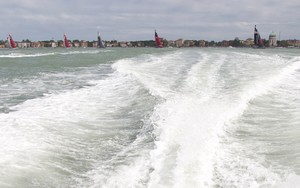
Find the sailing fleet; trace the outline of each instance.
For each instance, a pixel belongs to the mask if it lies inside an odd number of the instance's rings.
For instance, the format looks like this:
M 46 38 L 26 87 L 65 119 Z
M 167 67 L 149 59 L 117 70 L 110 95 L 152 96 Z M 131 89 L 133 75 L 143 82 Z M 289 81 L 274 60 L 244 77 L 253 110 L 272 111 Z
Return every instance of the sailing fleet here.
M 7 47 L 13 49 L 17 48 L 17 46 L 11 34 L 12 33 L 9 33 L 7 39 Z M 66 33 L 64 33 L 63 38 L 63 47 L 66 48 L 71 48 L 71 45 L 67 37 Z M 105 48 L 104 42 L 102 40 L 100 34 L 100 32 L 98 32 L 98 36 L 97 47 L 100 48 Z
M 263 42 L 257 29 L 255 24 L 254 31 L 254 44 L 253 48 L 262 48 L 264 47 Z M 155 43 L 156 48 L 163 48 L 163 43 L 161 42 L 161 38 L 160 38 L 155 29 L 154 33 Z M 15 42 L 12 37 L 11 33 L 9 33 L 7 39 L 7 43 L 9 48 L 15 49 L 17 47 Z M 66 34 L 67 33 L 64 33 L 63 38 L 63 44 L 64 48 L 70 48 L 71 46 Z M 98 36 L 97 47 L 100 48 L 105 48 L 104 42 L 102 40 L 100 34 L 100 32 L 98 32 Z
M 100 48 L 105 48 L 103 41 L 101 39 L 100 32 L 98 32 L 98 36 L 97 47 Z M 64 42 L 64 48 L 70 48 L 71 46 L 69 40 L 67 38 L 66 34 L 64 34 L 64 39 L 63 44 Z
M 11 34 L 10 32 L 7 38 L 8 49 L 9 48 L 13 49 L 17 48 L 16 44 L 13 39 Z M 155 29 L 155 43 L 157 48 L 162 48 L 163 46 L 162 41 L 161 43 L 161 39 L 158 35 Z M 63 38 L 63 47 L 66 48 L 71 48 L 71 45 L 67 37 L 66 33 L 64 33 Z M 98 32 L 98 36 L 97 45 L 98 48 L 105 48 L 104 41 L 101 39 L 100 32 Z

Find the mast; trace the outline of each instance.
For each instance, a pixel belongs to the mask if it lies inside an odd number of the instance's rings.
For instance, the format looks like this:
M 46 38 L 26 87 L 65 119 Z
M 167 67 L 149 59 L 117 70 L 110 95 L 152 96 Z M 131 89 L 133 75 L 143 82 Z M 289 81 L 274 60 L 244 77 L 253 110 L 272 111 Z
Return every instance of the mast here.
M 161 42 L 161 37 L 160 39 L 155 29 L 155 39 L 156 47 L 158 48 L 162 48 L 163 46 Z
M 98 46 L 97 44 L 98 48 L 105 48 L 105 47 L 102 41 L 100 34 L 100 32 L 98 32 Z
M 65 33 L 64 34 L 64 42 L 63 43 L 65 48 L 70 48 L 70 44 Z

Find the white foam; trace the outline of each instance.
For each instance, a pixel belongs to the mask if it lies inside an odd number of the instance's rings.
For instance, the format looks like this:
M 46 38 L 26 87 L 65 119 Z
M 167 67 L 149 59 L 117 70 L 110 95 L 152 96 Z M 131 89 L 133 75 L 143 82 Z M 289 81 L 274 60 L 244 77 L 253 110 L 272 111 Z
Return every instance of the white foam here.
M 180 76 L 180 71 L 187 65 L 184 63 L 182 63 L 180 57 L 181 53 L 169 54 L 171 55 L 160 56 L 156 57 L 152 55 L 150 56 L 145 56 L 144 58 L 140 57 L 137 59 L 124 59 L 120 60 L 112 66 L 115 70 L 121 73 L 131 75 L 137 79 L 143 84 L 145 88 L 149 89 L 150 93 L 157 96 L 168 99 L 169 95 L 173 95 L 177 91 L 172 87 L 178 85 L 178 76 Z M 173 65 L 176 64 L 176 66 Z
M 248 147 L 240 145 L 237 140 L 230 138 L 225 138 L 226 142 L 222 146 L 222 150 L 219 151 L 219 155 L 216 159 L 217 163 L 216 167 L 220 180 L 216 179 L 217 185 L 226 187 L 233 185 L 239 187 L 257 187 L 264 186 L 271 187 L 282 181 L 282 174 L 291 173 L 283 168 L 279 170 L 270 166 L 263 155 L 259 155 Z M 261 75 L 259 79 L 249 82 L 241 88 L 240 92 L 238 92 L 238 100 L 232 100 L 232 108 L 227 111 L 228 120 L 225 128 L 231 128 L 227 126 L 239 126 L 239 123 L 232 124 L 231 122 L 239 118 L 248 107 L 251 101 L 263 95 L 269 94 L 277 90 L 280 85 L 290 81 L 291 77 L 294 77 L 294 73 L 300 68 L 299 62 L 293 60 L 291 61 L 277 63 L 281 65 L 287 63 L 287 65 L 272 69 L 272 74 Z M 274 58 L 271 62 L 277 61 Z
M 0 131 L 2 135 L 0 138 L 2 145 L 0 148 L 1 155 L 0 160 L 0 168 L 7 174 L 1 174 L 1 178 L 9 177 L 24 176 L 20 174 L 29 172 L 29 169 L 34 169 L 32 173 L 35 174 L 47 172 L 53 175 L 47 179 L 53 178 L 57 181 L 64 181 L 63 177 L 57 178 L 61 173 L 54 173 L 53 170 L 59 169 L 67 174 L 72 174 L 75 176 L 77 172 L 73 170 L 73 167 L 63 162 L 68 159 L 68 156 L 75 160 L 82 151 L 85 155 L 89 152 L 93 155 L 93 147 L 99 148 L 104 146 L 93 146 L 93 143 L 86 143 L 86 141 L 97 135 L 99 144 L 104 138 L 100 135 L 110 135 L 109 131 L 127 126 L 126 119 L 113 120 L 114 115 L 124 108 L 131 105 L 135 98 L 133 97 L 140 88 L 130 77 L 119 76 L 116 74 L 104 80 L 98 81 L 97 85 L 55 94 L 49 94 L 44 97 L 25 101 L 25 102 L 12 108 L 13 111 L 7 114 L 0 114 Z M 61 157 L 64 161 L 56 161 L 53 159 Z M 82 161 L 89 162 L 89 159 L 82 158 Z M 19 171 L 20 166 L 27 166 Z M 84 145 L 91 145 L 85 149 Z M 114 126 L 114 121 L 118 123 Z M 129 91 L 127 87 L 131 87 Z
M 216 94 L 213 92 L 207 92 L 208 96 L 202 95 L 194 95 L 194 92 L 176 95 L 171 98 L 167 98 L 167 101 L 157 107 L 151 120 L 155 123 L 156 148 L 151 154 L 151 163 L 154 169 L 150 176 L 149 187 L 210 187 L 214 185 L 215 168 L 216 162 L 221 158 L 226 161 L 221 152 L 217 155 L 218 151 L 223 151 L 220 147 L 221 136 L 225 134 L 224 130 L 229 122 L 241 116 L 248 106 L 250 101 L 271 91 L 293 73 L 300 68 L 299 62 L 292 62 L 291 64 L 278 71 L 278 74 L 272 75 L 268 75 L 256 81 L 238 88 L 234 93 L 240 94 L 235 96 L 230 93 L 217 93 L 222 96 L 211 98 Z M 240 177 L 241 179 L 237 185 L 245 185 L 258 186 L 262 184 L 272 185 L 280 179 L 279 176 L 255 161 L 249 161 L 248 165 L 254 168 L 248 170 L 248 177 Z M 218 85 L 215 75 L 217 75 L 220 67 L 216 66 L 206 74 L 212 80 L 207 83 Z M 202 79 L 199 75 L 195 74 L 196 67 L 189 74 L 194 78 L 187 78 L 188 81 L 194 80 L 194 83 L 199 83 L 197 79 Z M 255 178 L 250 176 L 254 176 L 259 170 L 264 177 L 270 177 L 269 179 L 261 180 L 259 175 Z M 218 86 L 206 86 L 212 87 L 212 91 L 218 88 Z M 224 57 L 218 65 L 222 67 Z M 241 163 L 245 159 L 240 159 Z M 221 161 L 218 165 L 222 165 Z
M 145 187 L 146 184 L 148 180 L 148 176 L 149 172 L 148 170 L 150 167 L 149 162 L 148 164 L 148 159 L 143 157 L 139 157 L 141 158 L 136 158 L 128 164 L 119 166 L 112 172 L 108 174 L 103 173 L 103 169 L 99 169 L 95 175 L 94 173 L 92 177 L 93 179 L 93 184 L 91 187 L 97 188 L 100 184 L 102 188 L 121 187 Z
M 245 86 L 245 87 L 240 95 L 240 100 L 242 101 L 237 109 L 240 113 L 236 112 L 232 112 L 238 116 L 240 116 L 244 111 L 247 107 L 249 102 L 253 99 L 259 96 L 266 94 L 284 82 L 285 80 L 299 69 L 300 69 L 300 62 L 298 61 L 290 61 L 289 65 L 288 65 L 281 69 L 274 72 L 273 73 L 272 75 L 268 76 L 261 76 L 259 80 L 255 82 L 253 82 Z
M 111 50 L 90 50 L 86 51 L 75 51 L 63 52 L 59 52 L 56 54 L 62 55 L 66 55 L 81 54 L 96 54 L 100 53 L 111 52 Z
M 43 53 L 34 53 L 36 51 L 30 51 L 33 52 L 32 54 L 18 53 L 18 52 L 2 55 L 0 55 L 0 58 L 20 58 L 37 57 L 47 56 L 62 55 L 68 55 L 85 54 L 95 54 L 107 52 L 111 52 L 111 50 L 90 50 L 86 51 L 75 51 L 59 52 Z
M 51 56 L 56 54 L 54 53 L 40 53 L 32 54 L 16 53 L 11 53 L 7 55 L 0 55 L 0 58 L 16 58 L 31 57 L 36 57 L 47 56 Z
M 225 56 L 216 56 L 217 60 L 212 64 L 204 54 L 204 58 L 199 60 L 197 64 L 194 64 L 189 72 L 184 85 L 183 92 L 171 98 L 156 108 L 155 112 L 151 118 L 155 125 L 155 134 L 157 139 L 156 144 L 156 149 L 151 154 L 151 159 L 152 165 L 155 170 L 151 173 L 150 178 L 149 187 L 204 187 L 214 185 L 212 180 L 214 173 L 213 160 L 219 144 L 219 135 L 222 134 L 224 121 L 226 120 L 226 104 L 219 100 L 211 99 L 218 74 L 219 69 L 224 62 Z M 203 88 L 208 91 L 212 92 L 203 92 Z M 209 79 L 204 76 L 210 75 Z M 203 82 L 208 84 L 203 86 Z M 202 72 L 203 76 L 199 76 Z
M 299 187 L 300 183 L 300 176 L 295 174 L 290 174 L 286 179 L 286 180 L 275 185 L 274 188 L 295 188 Z
M 110 136 L 117 134 L 111 127 L 130 128 L 125 122 L 129 119 L 114 120 L 117 111 L 138 102 L 134 98 L 141 87 L 147 89 L 153 95 L 162 100 L 156 101 L 161 103 L 156 106 L 150 119 L 154 127 L 155 148 L 144 148 L 142 136 L 138 136 L 134 142 L 128 145 L 119 144 L 117 153 L 109 159 L 103 160 L 100 155 L 92 159 L 92 169 L 76 178 L 82 187 L 151 187 L 202 187 L 227 186 L 248 187 L 273 186 L 282 181 L 282 177 L 272 167 L 265 165 L 263 156 L 259 156 L 245 150 L 244 146 L 230 139 L 226 133 L 228 127 L 233 126 L 231 122 L 239 118 L 249 106 L 250 102 L 260 96 L 273 92 L 278 86 L 286 81 L 300 69 L 298 58 L 284 63 L 281 58 L 270 72 L 266 72 L 254 69 L 256 64 L 249 64 L 248 57 L 242 60 L 243 54 L 238 54 L 231 58 L 232 54 L 220 55 L 216 53 L 197 53 L 176 52 L 156 57 L 151 55 L 128 59 L 120 60 L 112 66 L 117 71 L 108 78 L 100 81 L 92 81 L 93 86 L 56 94 L 49 94 L 42 98 L 28 101 L 14 108 L 15 111 L 8 114 L 0 114 L 1 132 L 6 132 L 5 136 L 0 139 L 4 144 L 0 151 L 5 154 L 0 157 L 0 165 L 4 167 L 7 162 L 15 163 L 25 157 L 31 157 L 33 162 L 49 157 L 45 152 L 50 148 L 59 151 L 73 149 L 69 156 L 77 157 L 74 153 L 80 153 L 75 146 L 91 136 L 86 132 L 98 135 L 97 142 L 106 133 Z M 96 145 L 96 148 L 104 148 L 103 156 L 116 143 L 112 138 L 108 137 L 107 141 L 101 145 Z M 54 164 L 61 170 L 71 174 L 76 172 L 64 165 Z M 85 152 L 90 153 L 89 158 L 98 149 L 82 146 L 88 148 Z M 287 178 L 287 185 L 298 182 L 298 178 Z M 279 57 L 265 59 L 269 65 Z M 186 56 L 190 57 L 189 61 L 185 61 Z M 229 146 L 224 147 L 227 140 Z M 144 103 L 148 102 L 145 97 Z M 69 139 L 64 140 L 66 135 Z M 230 71 L 225 73 L 221 71 Z M 225 84 L 234 84 L 230 86 Z
M 168 187 L 187 187 L 191 186 L 200 187 L 212 185 L 213 167 L 213 158 L 215 153 L 218 149 L 218 136 L 222 131 L 223 121 L 223 109 L 220 108 L 219 105 L 210 101 L 203 102 L 189 96 L 173 99 L 161 105 L 157 108 L 153 117 L 152 118 L 156 125 L 155 132 L 157 136 L 156 148 L 152 153 L 152 164 L 155 169 L 151 175 L 150 187 L 155 187 L 159 185 L 164 185 Z

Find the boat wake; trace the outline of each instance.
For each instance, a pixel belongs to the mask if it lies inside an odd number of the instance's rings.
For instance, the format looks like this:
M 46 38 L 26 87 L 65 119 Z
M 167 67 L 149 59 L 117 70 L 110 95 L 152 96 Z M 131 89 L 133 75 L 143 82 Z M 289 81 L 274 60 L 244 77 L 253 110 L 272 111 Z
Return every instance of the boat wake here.
M 113 65 L 116 70 L 133 76 L 143 84 L 153 95 L 161 97 L 163 102 L 156 106 L 150 119 L 154 127 L 153 134 L 155 141 L 155 146 L 150 153 L 150 158 L 143 157 L 144 164 L 138 162 L 119 169 L 117 176 L 111 175 L 106 183 L 102 182 L 106 187 L 128 185 L 135 187 L 143 186 L 138 182 L 147 180 L 147 187 L 192 187 L 235 186 L 239 187 L 260 185 L 273 186 L 284 180 L 289 171 L 279 174 L 270 167 L 266 167 L 264 158 L 246 150 L 239 143 L 235 143 L 227 132 L 237 126 L 236 122 L 241 118 L 253 100 L 270 93 L 292 76 L 300 69 L 298 58 L 287 61 L 283 59 L 278 60 L 261 56 L 271 62 L 277 61 L 278 67 L 270 73 L 253 79 L 253 74 L 238 83 L 234 82 L 240 74 L 245 75 L 248 69 L 242 70 L 229 80 L 224 81 L 223 74 L 227 71 L 236 71 L 234 68 L 235 64 L 231 64 L 235 59 L 244 58 L 244 54 L 235 54 L 235 58 L 227 54 L 217 55 L 199 54 L 192 65 L 176 64 L 183 59 L 182 54 L 176 53 L 171 55 L 158 58 L 152 58 L 142 64 L 133 59 L 120 61 Z M 119 173 L 131 171 L 134 175 L 143 168 L 148 168 L 149 174 L 141 179 L 122 179 Z M 159 63 L 165 69 L 159 72 L 155 71 Z M 179 78 L 175 76 L 180 72 L 186 72 L 186 76 Z M 176 69 L 172 66 L 168 62 L 176 65 Z M 254 74 L 260 75 L 262 72 L 258 72 Z M 244 155 L 240 151 L 249 154 Z M 177 82 L 182 79 L 186 81 Z M 233 91 L 227 89 L 232 87 Z
M 1 148 L 0 167 L 0 186 L 25 187 L 61 186 L 66 187 L 145 187 L 153 188 L 160 187 L 285 187 L 299 183 L 299 166 L 298 157 L 300 101 L 299 97 L 300 63 L 299 55 L 270 55 L 268 51 L 259 54 L 238 49 L 181 49 L 158 54 L 146 54 L 133 57 L 127 54 L 122 58 L 112 58 L 112 64 L 98 61 L 88 64 L 84 61 L 76 62 L 77 56 L 62 69 L 52 69 L 32 76 L 32 74 L 4 81 L 0 89 L 7 92 L 2 98 L 10 102 L 15 102 L 7 113 L 0 113 Z M 80 54 L 76 51 L 51 52 L 50 56 Z M 27 95 L 34 96 L 20 101 L 9 97 L 16 93 L 19 88 L 18 99 Z M 92 50 L 82 53 L 102 53 L 104 50 Z M 25 83 L 28 91 L 21 89 Z

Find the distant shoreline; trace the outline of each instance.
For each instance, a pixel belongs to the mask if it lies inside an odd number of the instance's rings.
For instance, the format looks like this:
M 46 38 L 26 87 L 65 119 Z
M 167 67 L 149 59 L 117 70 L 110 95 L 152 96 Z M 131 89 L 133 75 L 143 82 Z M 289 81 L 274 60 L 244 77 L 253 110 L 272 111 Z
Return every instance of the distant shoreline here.
M 217 42 L 213 41 L 197 40 L 186 40 L 182 39 L 174 40 L 167 40 L 163 39 L 162 41 L 164 47 L 176 48 L 193 47 L 223 47 L 228 48 L 232 47 L 241 48 L 251 48 L 255 45 L 253 39 L 250 38 L 246 40 L 233 39 L 235 40 L 225 40 Z M 20 42 L 16 41 L 15 42 L 18 48 L 58 48 L 56 47 L 63 48 L 64 46 L 62 40 L 54 41 L 55 40 L 33 42 L 27 39 Z M 112 40 L 110 41 L 103 41 L 106 47 L 124 47 L 122 48 L 131 47 L 155 47 L 155 40 L 133 41 L 120 41 Z M 86 48 L 90 47 L 97 48 L 97 41 L 73 40 L 74 41 L 69 40 L 71 47 L 78 48 Z M 277 47 L 282 48 L 300 48 L 300 40 L 293 39 L 295 40 L 282 40 L 277 42 Z M 8 44 L 7 41 L 0 40 L 0 48 L 8 48 Z M 265 47 L 268 48 L 268 40 L 264 40 Z

